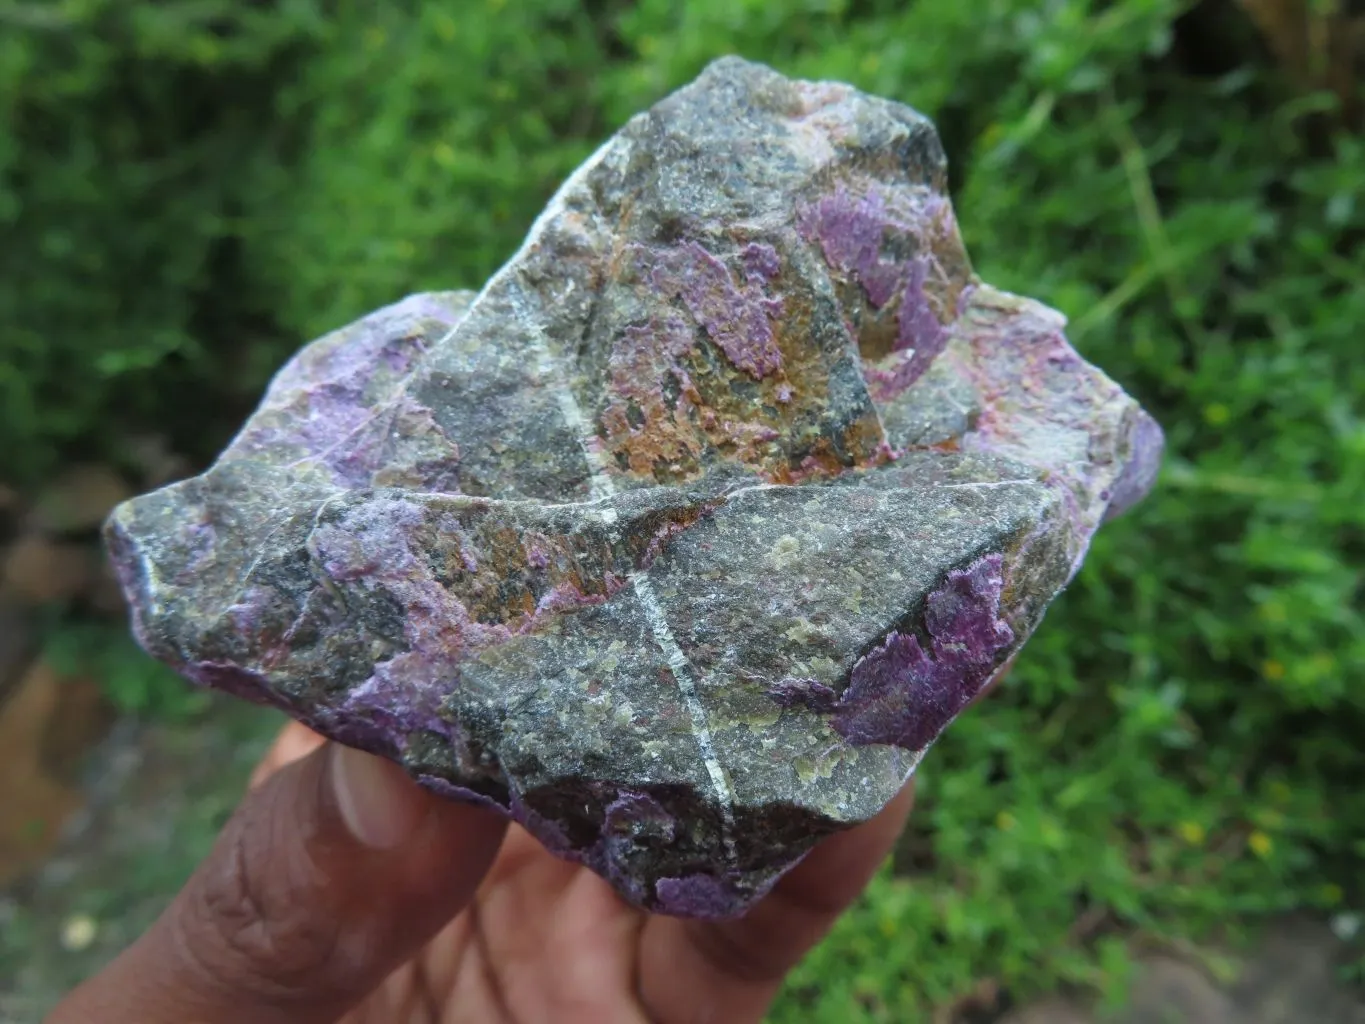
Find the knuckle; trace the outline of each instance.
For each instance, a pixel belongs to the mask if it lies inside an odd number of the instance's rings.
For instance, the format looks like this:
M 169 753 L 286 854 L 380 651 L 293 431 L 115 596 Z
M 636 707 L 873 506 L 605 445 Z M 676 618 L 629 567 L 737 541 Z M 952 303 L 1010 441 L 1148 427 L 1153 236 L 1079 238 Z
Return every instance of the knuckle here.
M 285 999 L 337 971 L 339 936 L 335 916 L 322 910 L 325 897 L 308 864 L 291 863 L 287 854 L 282 864 L 266 854 L 260 832 L 248 823 L 233 821 L 205 867 L 199 885 L 192 887 L 183 914 L 181 948 L 195 970 L 211 982 L 232 991 L 276 999 Z

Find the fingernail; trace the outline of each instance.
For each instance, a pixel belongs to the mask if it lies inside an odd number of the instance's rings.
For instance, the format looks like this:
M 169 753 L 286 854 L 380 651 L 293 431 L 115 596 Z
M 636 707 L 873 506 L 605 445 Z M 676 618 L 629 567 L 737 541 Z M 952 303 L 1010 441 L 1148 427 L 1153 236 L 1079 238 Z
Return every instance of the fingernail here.
M 333 744 L 330 754 L 330 774 L 339 811 L 348 829 L 361 844 L 375 849 L 392 849 L 411 837 L 423 820 L 430 805 L 427 796 L 393 762 L 338 744 Z

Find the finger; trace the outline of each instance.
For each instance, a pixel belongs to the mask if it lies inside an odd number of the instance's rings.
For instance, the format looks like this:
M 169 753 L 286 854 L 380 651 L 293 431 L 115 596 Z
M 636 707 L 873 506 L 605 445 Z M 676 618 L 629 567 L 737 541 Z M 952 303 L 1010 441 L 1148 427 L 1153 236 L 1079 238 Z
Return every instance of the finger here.
M 907 785 L 877 816 L 860 825 L 824 840 L 774 887 L 773 891 L 741 919 L 713 922 L 657 917 L 649 919 L 641 939 L 640 996 L 652 1019 L 665 1024 L 700 1024 L 704 1022 L 744 1022 L 761 1020 L 786 974 L 828 931 L 840 914 L 856 899 L 890 851 L 902 829 L 913 800 L 913 785 Z
M 254 769 L 248 784 L 248 790 L 255 790 L 268 778 L 281 768 L 301 759 L 326 742 L 325 738 L 298 722 L 290 721 L 282 729 L 263 758 Z
M 102 973 L 75 991 L 49 1018 L 49 1024 L 161 1024 L 242 1022 L 313 1024 L 335 1021 L 413 954 L 467 904 L 496 852 L 506 825 L 486 810 L 440 800 L 416 786 L 392 763 L 330 743 L 275 773 L 242 803 L 209 856 L 153 927 Z

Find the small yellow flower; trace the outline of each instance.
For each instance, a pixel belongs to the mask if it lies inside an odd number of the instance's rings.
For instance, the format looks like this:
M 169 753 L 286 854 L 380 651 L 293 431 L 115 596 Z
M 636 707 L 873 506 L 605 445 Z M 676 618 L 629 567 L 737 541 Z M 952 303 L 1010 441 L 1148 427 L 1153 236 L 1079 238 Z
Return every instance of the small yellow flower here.
M 1179 833 L 1186 843 L 1192 846 L 1201 846 L 1206 839 L 1206 830 L 1200 823 L 1187 820 L 1179 824 L 1178 829 Z
M 98 931 L 97 922 L 90 916 L 86 914 L 76 914 L 66 920 L 63 925 L 60 937 L 60 942 L 63 948 L 70 952 L 79 952 L 88 948 L 94 940 Z
M 896 924 L 891 918 L 883 918 L 879 923 L 879 929 L 885 938 L 893 938 L 897 932 Z
M 1007 811 L 1002 811 L 997 815 L 996 822 L 996 827 L 1002 831 L 1009 831 L 1013 830 L 1017 823 L 1015 817 Z
M 1212 403 L 1204 408 L 1204 418 L 1210 425 L 1219 426 L 1227 423 L 1231 417 L 1231 411 L 1224 403 Z
M 1284 665 L 1280 661 L 1273 659 L 1269 659 L 1262 663 L 1262 672 L 1265 678 L 1272 680 L 1279 680 L 1283 678 L 1286 670 Z
M 1273 848 L 1273 840 L 1263 831 L 1257 830 L 1252 832 L 1248 839 L 1248 846 L 1256 856 L 1263 858 L 1269 855 Z

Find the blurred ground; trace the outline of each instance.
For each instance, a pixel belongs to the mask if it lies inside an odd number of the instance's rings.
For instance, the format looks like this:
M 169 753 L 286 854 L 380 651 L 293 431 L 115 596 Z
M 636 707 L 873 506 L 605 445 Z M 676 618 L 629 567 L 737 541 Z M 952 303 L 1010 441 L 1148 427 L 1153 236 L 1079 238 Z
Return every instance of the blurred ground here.
M 250 769 L 279 723 L 276 716 L 239 702 L 193 694 L 185 686 L 159 687 L 147 661 L 129 646 L 123 604 L 100 549 L 98 529 L 114 504 L 184 468 L 161 460 L 128 476 L 100 464 L 71 465 L 25 499 L 0 490 L 0 1024 L 33 1024 L 64 992 L 116 954 L 152 920 L 204 853 L 238 799 Z M 148 704 L 152 696 L 172 693 L 172 706 Z M 67 621 L 78 616 L 89 624 L 74 628 Z
M 1128 1008 L 1112 1013 L 1093 1013 L 1063 1000 L 1048 1000 L 1007 1016 L 999 1024 L 1362 1024 L 1365 1020 L 1365 1003 L 1336 981 L 1333 969 L 1342 952 L 1342 945 L 1326 923 L 1294 915 L 1271 925 L 1256 948 L 1245 956 L 1226 958 L 1223 967 L 1230 978 L 1220 983 L 1210 970 L 1189 959 L 1158 954 L 1141 960 L 1132 983 L 1132 999 Z
M 62 810 L 77 793 L 84 803 L 64 817 L 57 844 L 40 868 L 0 888 L 0 1024 L 35 1024 L 62 993 L 106 962 L 146 927 L 204 854 L 238 800 L 250 770 L 280 723 L 275 714 L 222 698 L 194 722 L 147 726 L 127 718 L 117 723 L 88 759 L 78 789 L 66 790 Z M 11 819 L 17 804 L 5 800 L 3 819 Z

